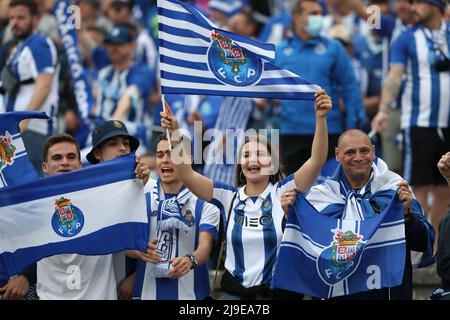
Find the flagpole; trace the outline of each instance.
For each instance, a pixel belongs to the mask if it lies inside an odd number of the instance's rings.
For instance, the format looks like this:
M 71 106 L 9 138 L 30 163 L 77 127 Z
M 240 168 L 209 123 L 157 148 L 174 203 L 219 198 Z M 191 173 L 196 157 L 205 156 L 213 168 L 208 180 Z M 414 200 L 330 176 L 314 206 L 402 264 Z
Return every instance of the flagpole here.
M 168 129 L 166 127 L 166 134 L 168 141 L 169 146 L 169 150 L 173 151 L 172 150 L 172 147 L 170 134 Z M 163 107 L 163 111 L 167 113 L 166 104 L 165 98 L 163 93 L 161 96 L 161 99 Z

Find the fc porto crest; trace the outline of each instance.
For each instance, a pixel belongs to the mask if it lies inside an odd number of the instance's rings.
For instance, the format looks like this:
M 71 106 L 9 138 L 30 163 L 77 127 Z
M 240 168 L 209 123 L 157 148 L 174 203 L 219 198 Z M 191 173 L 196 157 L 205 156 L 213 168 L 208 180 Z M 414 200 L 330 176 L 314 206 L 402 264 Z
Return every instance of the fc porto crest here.
M 6 131 L 5 136 L 0 136 L 0 173 L 6 166 L 11 165 L 14 163 L 14 158 L 16 150 L 16 148 L 12 143 L 12 136 L 8 133 L 10 132 Z
M 249 86 L 253 85 L 260 80 L 262 72 L 262 63 L 261 59 L 244 48 L 242 48 L 232 40 L 215 30 L 214 29 L 211 35 L 212 44 L 208 52 L 208 64 L 211 71 L 218 80 L 224 83 L 234 86 Z
M 330 285 L 336 284 L 338 282 L 343 280 L 352 274 L 356 269 L 359 263 L 365 244 L 362 240 L 363 236 L 351 231 L 345 231 L 337 229 L 334 229 L 334 239 L 329 247 L 325 248 L 317 261 L 317 267 L 320 276 L 324 282 Z
M 185 224 L 189 227 L 192 227 L 194 225 L 195 221 L 194 215 L 193 215 L 191 210 L 187 209 L 183 217 L 183 220 Z
M 72 237 L 80 232 L 84 225 L 84 218 L 83 214 L 80 209 L 74 206 L 69 199 L 62 197 L 59 199 L 55 200 L 55 210 L 53 215 L 51 223 L 54 230 L 58 235 L 65 237 Z

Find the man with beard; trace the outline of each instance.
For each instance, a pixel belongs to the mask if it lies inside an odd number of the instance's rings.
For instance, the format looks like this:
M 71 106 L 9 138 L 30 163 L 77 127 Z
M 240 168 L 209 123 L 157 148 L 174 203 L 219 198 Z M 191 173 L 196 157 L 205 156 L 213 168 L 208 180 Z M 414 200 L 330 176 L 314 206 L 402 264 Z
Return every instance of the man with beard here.
M 33 110 L 46 112 L 50 119 L 46 121 L 35 119 L 22 121 L 20 125 L 22 137 L 29 157 L 38 173 L 42 176 L 42 145 L 46 138 L 52 134 L 55 123 L 58 105 L 58 73 L 56 48 L 51 40 L 35 31 L 37 25 L 39 21 L 37 4 L 31 0 L 12 0 L 9 6 L 9 21 L 15 41 L 15 45 L 11 47 L 6 59 L 6 63 L 1 72 L 1 92 L 4 96 L 4 111 Z

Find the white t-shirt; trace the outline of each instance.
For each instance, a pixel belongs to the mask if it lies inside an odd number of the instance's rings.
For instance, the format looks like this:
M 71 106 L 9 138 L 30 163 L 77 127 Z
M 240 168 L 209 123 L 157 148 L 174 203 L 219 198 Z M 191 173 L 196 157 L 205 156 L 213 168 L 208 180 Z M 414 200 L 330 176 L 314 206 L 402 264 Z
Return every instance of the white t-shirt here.
M 41 300 L 117 300 L 117 295 L 116 282 L 113 269 L 113 264 L 112 255 L 91 256 L 87 256 L 75 254 L 61 254 L 42 259 L 37 264 L 37 294 Z

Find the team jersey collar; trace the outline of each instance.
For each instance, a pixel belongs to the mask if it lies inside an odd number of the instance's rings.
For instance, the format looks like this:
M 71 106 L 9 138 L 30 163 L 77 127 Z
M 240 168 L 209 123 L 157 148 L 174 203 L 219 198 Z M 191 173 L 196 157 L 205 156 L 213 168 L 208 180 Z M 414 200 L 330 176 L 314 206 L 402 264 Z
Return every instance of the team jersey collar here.
M 258 194 L 258 198 L 260 198 L 263 200 L 265 200 L 270 193 L 270 191 L 273 187 L 274 185 L 270 182 L 269 182 L 264 191 L 259 195 Z M 239 190 L 239 200 L 244 202 L 248 199 L 246 198 L 250 198 L 245 192 L 245 186 L 242 186 Z

